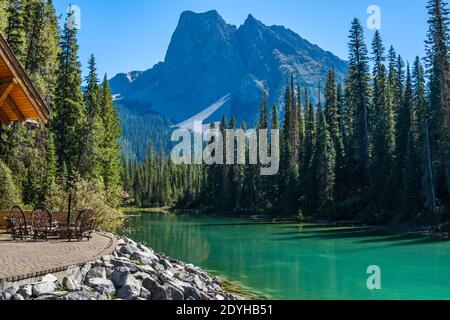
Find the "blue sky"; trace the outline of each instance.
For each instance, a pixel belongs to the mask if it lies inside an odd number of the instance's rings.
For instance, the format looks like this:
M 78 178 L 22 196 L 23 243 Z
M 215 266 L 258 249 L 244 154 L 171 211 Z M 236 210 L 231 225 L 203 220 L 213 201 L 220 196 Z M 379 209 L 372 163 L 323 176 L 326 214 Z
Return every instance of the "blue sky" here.
M 382 34 L 386 48 L 393 43 L 398 53 L 411 62 L 416 55 L 424 56 L 424 44 L 427 28 L 426 0 L 278 0 L 134 0 L 122 1 L 100 0 L 54 0 L 58 14 L 64 14 L 69 4 L 79 5 L 81 12 L 81 30 L 79 31 L 80 59 L 84 67 L 91 52 L 96 55 L 100 74 L 108 73 L 109 78 L 120 72 L 126 72 L 134 70 L 145 70 L 163 60 L 172 34 L 176 27 L 180 14 L 186 10 L 201 12 L 216 9 L 227 22 L 238 26 L 242 24 L 250 13 L 267 25 L 282 25 L 296 32 L 306 39 L 335 54 L 344 59 L 347 59 L 347 48 L 348 32 L 351 20 L 355 17 L 360 18 L 365 27 L 368 16 L 367 9 L 370 5 L 378 5 L 381 10 Z M 367 28 L 366 41 L 369 45 L 374 31 Z

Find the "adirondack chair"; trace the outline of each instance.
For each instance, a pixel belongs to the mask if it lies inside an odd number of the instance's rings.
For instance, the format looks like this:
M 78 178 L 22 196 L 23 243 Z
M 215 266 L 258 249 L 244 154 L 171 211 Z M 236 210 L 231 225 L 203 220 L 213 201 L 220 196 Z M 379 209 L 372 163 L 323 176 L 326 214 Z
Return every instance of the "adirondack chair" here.
M 92 237 L 92 233 L 93 233 L 96 227 L 96 223 L 95 212 L 93 209 L 87 209 L 80 211 L 78 215 L 74 224 L 69 227 L 70 231 L 69 240 L 74 239 L 80 242 L 85 238 L 89 241 Z
M 53 223 L 53 215 L 47 208 L 41 207 L 33 210 L 32 215 L 32 227 L 33 237 L 36 242 L 38 238 L 48 241 L 49 236 L 53 236 L 57 234 L 58 229 Z
M 27 224 L 25 213 L 23 211 L 19 206 L 14 206 L 11 211 L 10 215 L 11 231 L 13 240 L 19 239 L 22 240 L 29 237 L 31 233 L 31 228 Z

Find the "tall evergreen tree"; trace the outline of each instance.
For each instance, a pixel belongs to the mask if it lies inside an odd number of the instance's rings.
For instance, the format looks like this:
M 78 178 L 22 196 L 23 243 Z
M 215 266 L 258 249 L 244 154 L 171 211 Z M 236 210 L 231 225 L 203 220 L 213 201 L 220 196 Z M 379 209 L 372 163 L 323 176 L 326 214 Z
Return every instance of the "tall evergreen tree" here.
M 267 130 L 266 141 L 269 141 L 269 131 L 268 133 L 269 125 L 269 113 L 268 100 L 268 96 L 267 92 L 264 92 L 262 100 L 260 104 L 260 116 L 258 124 L 258 138 L 259 140 L 262 134 L 261 130 Z M 257 179 L 257 183 L 258 195 L 257 194 L 258 203 L 262 206 L 268 206 L 268 202 L 269 200 L 267 196 L 269 179 L 267 177 L 258 175 Z M 258 152 L 262 151 L 268 153 L 269 149 L 264 150 L 260 150 L 261 146 L 259 144 Z M 261 164 L 257 166 L 261 169 Z M 269 145 L 266 146 L 269 147 Z
M 104 128 L 101 116 L 101 111 L 102 107 L 100 106 L 101 98 L 101 92 L 97 73 L 95 57 L 92 54 L 88 62 L 89 75 L 85 78 L 86 88 L 84 93 L 85 119 L 83 126 L 83 130 L 81 152 L 80 160 L 78 169 L 83 177 L 88 178 L 102 178 L 102 164 L 103 150 L 100 150 L 104 140 Z
M 339 105 L 335 70 L 329 70 L 326 80 L 325 91 L 325 99 L 324 112 L 325 118 L 333 146 L 335 155 L 335 159 L 332 160 L 335 162 L 334 172 L 335 180 L 340 182 L 334 187 L 334 199 L 342 197 L 345 188 L 343 183 L 342 183 L 346 174 L 344 169 L 345 167 L 345 152 L 342 133 L 341 116 L 342 118 L 341 110 L 339 110 Z
M 235 146 L 233 149 L 233 153 L 235 160 L 233 164 L 229 164 L 229 172 L 228 178 L 229 192 L 229 196 L 228 201 L 226 205 L 227 210 L 233 210 L 238 209 L 241 191 L 241 185 L 240 187 L 242 177 L 241 176 L 241 170 L 240 166 L 236 160 L 237 150 Z M 236 130 L 236 118 L 232 117 L 230 121 L 229 128 L 231 130 Z M 236 138 L 233 142 L 236 143 Z
M 298 175 L 298 168 L 300 145 L 300 128 L 298 120 L 299 120 L 298 97 L 296 93 L 295 80 L 293 75 L 291 75 L 290 97 L 291 101 L 290 105 L 291 109 L 291 114 L 289 127 L 290 127 L 289 131 L 291 148 L 292 152 L 291 159 L 291 165 L 293 165 L 295 169 L 295 174 Z
M 416 129 L 414 123 L 413 123 L 410 128 L 407 139 L 407 145 L 403 171 L 402 191 L 399 197 L 401 200 L 401 222 L 411 223 L 414 222 L 418 214 L 421 210 L 421 192 L 420 169 L 419 156 L 417 150 Z
M 305 136 L 303 156 L 302 163 L 302 168 L 301 172 L 306 173 L 310 165 L 312 157 L 313 157 L 315 141 L 316 137 L 316 128 L 315 124 L 316 124 L 314 108 L 312 104 L 309 100 L 307 93 L 306 96 L 305 94 L 307 103 L 305 111 Z
M 396 132 L 396 160 L 398 167 L 397 173 L 401 172 L 401 168 L 403 168 L 404 162 L 406 157 L 409 133 L 412 125 L 413 109 L 413 94 L 412 81 L 410 73 L 409 67 L 408 65 L 406 84 L 405 91 L 405 95 L 401 107 L 398 111 L 397 117 Z
M 106 75 L 105 76 L 100 91 L 100 96 L 101 108 L 100 112 L 101 122 L 103 125 L 104 135 L 101 147 L 103 163 L 102 175 L 109 198 L 112 203 L 119 204 L 121 188 L 121 182 L 120 178 L 121 174 L 121 148 L 119 142 L 121 135 L 120 121 L 115 107 L 113 103 L 111 90 Z
M 88 62 L 88 67 L 89 73 L 85 80 L 86 84 L 86 88 L 84 94 L 86 112 L 86 116 L 88 119 L 92 119 L 99 115 L 101 111 L 100 100 L 100 87 L 97 72 L 96 61 L 94 55 L 91 55 Z
M 449 88 L 450 82 L 449 39 L 449 12 L 447 3 L 443 0 L 429 0 L 427 6 L 429 17 L 428 21 L 429 25 L 428 38 L 426 43 L 427 47 L 427 59 L 426 57 L 429 81 L 429 100 L 431 108 L 431 123 L 432 149 L 434 160 L 436 164 L 437 190 L 438 196 L 446 201 L 450 201 L 450 96 L 450 92 Z
M 53 108 L 52 128 L 54 133 L 56 150 L 58 158 L 58 172 L 61 174 L 66 173 L 72 176 L 78 169 L 82 146 L 82 132 L 84 120 L 84 116 L 83 95 L 81 89 L 81 65 L 78 59 L 78 52 L 77 33 L 76 29 L 70 28 L 66 21 L 61 39 L 61 50 L 58 57 L 59 68 L 58 73 L 58 78 Z M 67 22 L 73 13 L 69 12 L 67 18 Z
M 7 25 L 8 19 L 8 4 L 9 0 L 0 0 L 0 32 L 5 38 L 5 29 Z
M 226 116 L 224 115 L 220 123 L 219 130 L 220 128 L 220 133 L 223 138 L 223 164 L 219 165 L 220 174 L 218 180 L 219 187 L 217 191 L 218 193 L 218 201 L 217 205 L 221 210 L 225 211 L 227 208 L 230 201 L 229 192 L 230 188 L 229 181 L 229 168 L 226 162 L 226 156 L 227 152 L 226 143 L 226 131 L 228 128 L 228 122 Z
M 353 19 L 352 26 L 350 31 L 349 54 L 349 70 L 347 82 L 348 106 L 352 111 L 353 115 L 351 139 L 351 144 L 352 148 L 351 152 L 349 168 L 353 168 L 354 181 L 352 182 L 354 191 L 362 191 L 367 187 L 368 181 L 369 156 L 370 144 L 370 99 L 371 95 L 369 81 L 370 80 L 368 51 L 364 39 L 364 31 L 360 22 L 358 19 Z
M 317 212 L 319 205 L 317 179 L 317 167 L 313 162 L 317 138 L 317 130 L 315 109 L 308 97 L 307 99 L 309 102 L 305 112 L 305 135 L 304 152 L 302 162 L 301 190 L 301 194 L 303 197 L 302 207 L 305 215 L 310 216 Z
M 259 171 L 257 166 L 253 165 L 244 166 L 244 174 L 243 181 L 241 205 L 243 209 L 250 210 L 254 210 L 257 205 L 258 196 L 257 183 Z M 249 159 L 251 155 L 250 154 L 250 148 L 247 148 L 247 159 Z M 247 131 L 247 126 L 244 122 L 242 128 Z M 247 145 L 249 145 L 249 137 L 247 140 Z
M 426 103 L 425 92 L 425 87 L 424 70 L 419 58 L 418 56 L 415 61 L 413 70 L 414 88 L 414 104 L 417 115 L 417 124 L 418 136 L 417 140 L 418 148 L 418 156 L 420 160 L 421 174 L 421 192 L 423 200 L 423 207 L 430 212 L 435 213 L 437 208 L 436 201 L 436 185 L 434 173 L 434 166 L 431 147 L 429 124 L 429 111 Z
M 291 84 L 286 88 L 285 95 L 285 111 L 282 129 L 281 166 L 281 179 L 280 189 L 282 194 L 281 201 L 280 200 L 282 212 L 286 214 L 295 211 L 298 205 L 298 183 L 299 163 L 298 159 L 299 145 L 298 141 L 299 135 L 298 112 L 295 91 L 294 78 L 291 76 Z
M 8 19 L 5 31 L 6 39 L 8 43 L 12 50 L 19 59 L 19 60 L 23 59 L 24 53 L 24 39 L 25 35 L 24 30 L 24 16 L 23 12 L 24 8 L 24 0 L 11 0 L 8 5 L 7 10 Z
M 54 64 L 58 57 L 60 38 L 60 32 L 55 10 L 51 0 L 29 0 L 25 2 L 24 11 L 24 26 L 25 34 L 23 63 L 26 70 L 31 77 L 41 93 L 45 98 L 49 100 L 53 99 L 56 82 L 56 72 L 59 64 Z
M 334 200 L 335 190 L 334 191 L 335 183 L 335 163 L 336 155 L 325 114 L 322 108 L 320 98 L 320 90 L 319 92 L 319 102 L 317 108 L 317 139 L 314 156 L 312 162 L 312 171 L 316 173 L 318 207 L 317 209 L 322 210 L 331 205 Z
M 348 110 L 349 108 L 346 107 L 345 95 L 345 91 L 342 83 L 338 83 L 337 86 L 336 91 L 338 107 L 339 119 L 339 125 L 345 153 L 347 153 L 348 148 L 348 144 L 350 123 L 351 117 L 349 117 Z
M 280 185 L 279 176 L 278 174 L 271 177 L 270 178 L 271 183 L 270 183 L 268 187 L 269 191 L 267 194 L 272 205 L 277 206 L 278 206 L 279 202 L 279 187 Z M 280 126 L 280 122 L 278 108 L 276 104 L 272 107 L 271 118 L 271 132 L 274 130 L 279 130 Z M 273 144 L 274 143 L 271 137 L 271 144 Z
M 304 139 L 305 134 L 304 113 L 304 107 L 302 95 L 302 90 L 299 82 L 297 89 L 297 97 L 298 129 L 298 161 L 301 161 L 303 155 Z
M 384 51 L 385 51 L 379 31 L 377 31 L 372 42 L 372 60 L 374 61 L 373 78 L 373 112 L 374 130 L 372 139 L 373 143 L 370 172 L 370 197 L 371 209 L 376 215 L 370 217 L 371 222 L 380 223 L 386 221 L 391 218 L 387 215 L 392 208 L 392 194 L 390 188 L 393 182 L 392 180 L 393 170 L 392 170 L 394 151 L 394 120 L 389 98 L 389 79 L 386 72 Z
M 402 102 L 403 96 L 403 84 L 398 82 L 399 78 L 399 73 L 397 61 L 398 56 L 393 46 L 391 46 L 389 50 L 388 57 L 388 75 L 389 99 L 390 99 L 389 104 L 394 112 L 394 116 L 396 116 L 396 113 L 400 106 Z

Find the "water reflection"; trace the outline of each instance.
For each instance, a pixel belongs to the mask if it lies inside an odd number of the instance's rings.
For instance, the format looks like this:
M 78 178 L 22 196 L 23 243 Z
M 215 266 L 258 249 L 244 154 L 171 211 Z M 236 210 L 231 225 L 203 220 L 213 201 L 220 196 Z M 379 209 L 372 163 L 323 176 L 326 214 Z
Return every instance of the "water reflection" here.
M 146 243 L 155 249 L 175 258 L 198 265 L 205 269 L 214 271 L 227 278 L 241 283 L 252 290 L 257 295 L 275 299 L 446 299 L 450 298 L 450 243 L 429 238 L 406 237 L 372 234 L 363 228 L 339 228 L 289 224 L 274 224 L 264 221 L 256 221 L 216 217 L 201 217 L 162 215 L 144 213 L 127 220 L 127 226 L 134 230 L 131 234 L 132 238 Z M 383 272 L 383 291 L 369 291 L 366 285 L 367 277 L 366 270 L 369 265 L 380 265 Z
M 173 215 L 159 215 L 160 220 L 151 224 L 147 223 L 149 218 L 145 214 L 128 220 L 127 227 L 133 230 L 132 235 L 139 240 L 158 250 L 164 251 L 167 255 L 175 257 L 181 256 L 187 261 L 192 261 L 193 263 L 200 264 L 209 259 L 210 247 L 208 239 L 202 236 L 201 232 L 201 228 L 199 224 L 191 223 L 188 221 L 181 223 L 172 223 L 178 221 L 177 217 Z

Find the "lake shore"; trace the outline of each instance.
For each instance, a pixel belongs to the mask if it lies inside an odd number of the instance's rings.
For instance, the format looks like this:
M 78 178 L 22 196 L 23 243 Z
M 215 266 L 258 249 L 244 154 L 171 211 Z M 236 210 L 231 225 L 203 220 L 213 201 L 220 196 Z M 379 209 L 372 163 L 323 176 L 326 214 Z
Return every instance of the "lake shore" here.
M 213 214 L 200 210 L 187 210 L 165 207 L 167 208 L 127 208 L 123 210 L 126 213 L 137 212 L 141 212 L 157 214 L 163 213 L 167 214 L 201 216 L 216 216 L 234 218 L 269 221 L 276 223 L 315 225 L 323 227 L 352 228 L 365 228 L 368 233 L 381 234 L 401 235 L 422 236 L 427 236 L 442 239 L 450 239 L 450 223 L 431 226 L 422 226 L 422 227 L 407 225 L 370 225 L 349 221 L 306 220 L 299 220 L 297 216 L 275 217 L 269 214 L 253 214 L 247 211 L 215 213 Z
M 27 284 L 15 284 L 0 293 L 0 300 L 241 300 L 242 298 L 235 294 L 229 292 L 225 289 L 222 280 L 217 277 L 211 277 L 208 273 L 197 267 L 168 257 L 126 237 L 118 237 L 118 246 L 112 254 L 78 267 L 69 268 L 63 277 L 58 277 L 52 274 L 47 274 L 38 282 Z
M 435 277 L 448 273 L 449 265 L 445 262 L 450 256 L 450 242 L 428 236 L 417 236 L 403 233 L 393 234 L 388 229 L 370 228 L 354 224 L 299 224 L 286 221 L 274 223 L 270 220 L 238 219 L 221 216 L 178 214 L 149 214 L 136 212 L 126 220 L 125 228 L 133 230 L 128 236 L 144 243 L 152 244 L 158 250 L 183 261 L 188 261 L 198 265 L 211 274 L 223 278 L 224 288 L 228 288 L 226 280 L 232 280 L 231 290 L 237 283 L 239 295 L 246 297 L 245 290 L 256 296 L 256 299 L 339 299 L 389 299 L 401 296 L 409 299 L 416 298 L 437 298 L 448 297 L 439 293 L 441 287 L 450 288 L 450 281 L 440 282 L 428 282 L 425 287 L 421 281 L 428 275 Z M 385 285 L 393 288 L 376 294 L 366 289 L 367 267 L 377 265 L 382 267 L 385 274 Z M 417 266 L 410 274 L 402 271 L 413 263 Z M 414 295 L 412 288 L 422 286 L 425 290 Z M 430 259 L 441 259 L 434 265 L 429 264 Z M 410 283 L 407 291 L 403 283 Z

